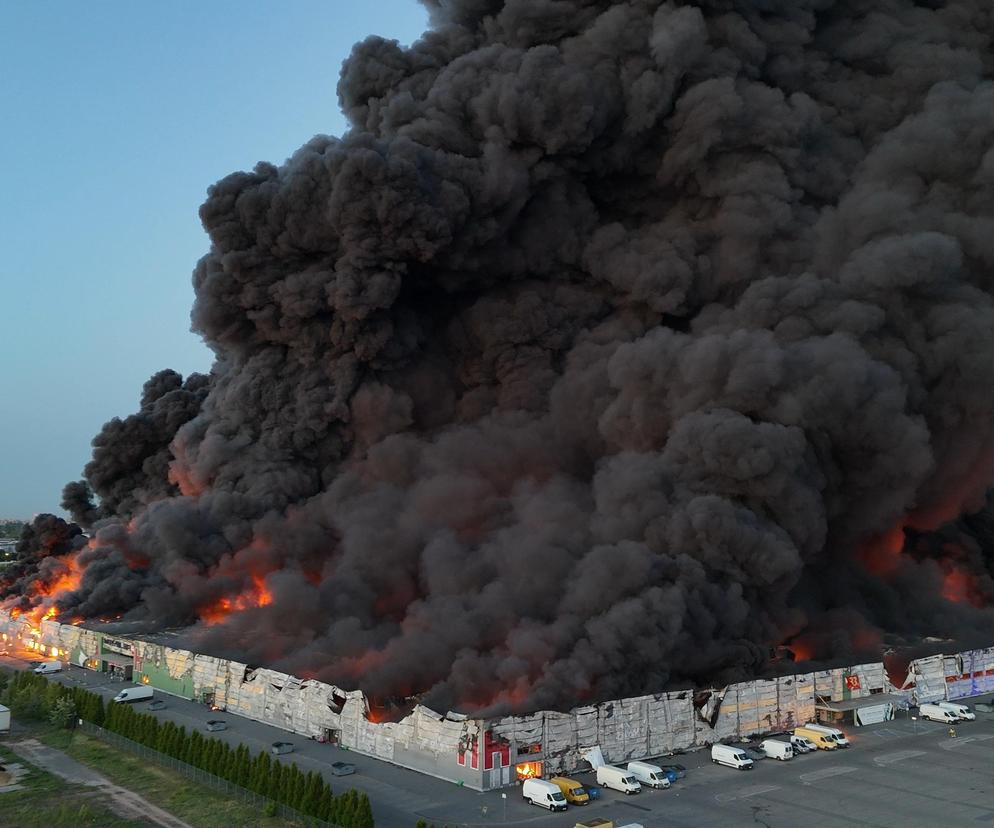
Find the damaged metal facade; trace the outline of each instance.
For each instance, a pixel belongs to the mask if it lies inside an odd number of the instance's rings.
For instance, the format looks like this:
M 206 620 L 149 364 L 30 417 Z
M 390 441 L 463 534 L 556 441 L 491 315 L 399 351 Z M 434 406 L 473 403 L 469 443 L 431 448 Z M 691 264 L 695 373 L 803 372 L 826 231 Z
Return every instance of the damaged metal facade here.
M 456 713 L 441 714 L 420 705 L 399 722 L 377 723 L 369 720 L 369 704 L 363 693 L 142 639 L 48 621 L 35 628 L 23 619 L 10 620 L 0 615 L 0 628 L 9 635 L 37 642 L 36 649 L 54 647 L 72 664 L 98 670 L 107 668 L 100 656 L 109 650 L 120 655 L 130 647 L 133 659 L 132 680 L 308 737 L 331 740 L 353 751 L 482 791 L 516 783 L 516 766 L 538 762 L 543 776 L 572 772 L 587 766 L 582 752 L 597 745 L 609 763 L 657 757 L 722 741 L 732 742 L 786 730 L 815 718 L 816 702 L 854 699 L 879 693 L 901 693 L 913 701 L 956 699 L 994 691 L 994 647 L 950 655 L 939 655 L 913 661 L 903 688 L 893 688 L 881 662 L 733 684 L 721 689 L 674 691 L 578 707 L 566 713 L 550 711 L 491 719 L 475 719 Z

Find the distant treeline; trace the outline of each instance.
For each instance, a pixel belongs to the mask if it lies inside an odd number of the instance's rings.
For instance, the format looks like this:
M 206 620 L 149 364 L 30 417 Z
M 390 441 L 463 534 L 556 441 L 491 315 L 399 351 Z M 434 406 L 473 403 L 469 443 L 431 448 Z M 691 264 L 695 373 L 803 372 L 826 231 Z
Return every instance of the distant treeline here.
M 23 530 L 26 524 L 23 521 L 2 519 L 0 522 L 0 539 L 11 539 L 16 540 L 20 539 Z

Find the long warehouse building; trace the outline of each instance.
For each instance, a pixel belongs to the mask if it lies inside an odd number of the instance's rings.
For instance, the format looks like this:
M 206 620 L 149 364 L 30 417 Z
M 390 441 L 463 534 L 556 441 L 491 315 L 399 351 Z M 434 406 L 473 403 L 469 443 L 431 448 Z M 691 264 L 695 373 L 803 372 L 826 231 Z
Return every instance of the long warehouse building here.
M 662 756 L 723 741 L 732 742 L 787 730 L 814 719 L 865 724 L 893 717 L 895 709 L 917 703 L 965 698 L 994 691 L 994 647 L 913 660 L 901 687 L 893 686 L 882 661 L 735 684 L 720 688 L 672 691 L 578 707 L 568 712 L 545 711 L 497 718 L 476 718 L 455 712 L 441 713 L 420 705 L 399 722 L 371 722 L 369 704 L 364 693 L 184 649 L 169 633 L 156 636 L 128 636 L 45 620 L 36 628 L 26 619 L 0 614 L 1 634 L 45 658 L 58 658 L 79 667 L 106 672 L 184 698 L 198 701 L 305 736 L 333 742 L 354 751 L 478 790 L 502 788 L 524 778 L 572 772 L 587 767 L 584 753 L 598 746 L 607 762 L 616 763 Z

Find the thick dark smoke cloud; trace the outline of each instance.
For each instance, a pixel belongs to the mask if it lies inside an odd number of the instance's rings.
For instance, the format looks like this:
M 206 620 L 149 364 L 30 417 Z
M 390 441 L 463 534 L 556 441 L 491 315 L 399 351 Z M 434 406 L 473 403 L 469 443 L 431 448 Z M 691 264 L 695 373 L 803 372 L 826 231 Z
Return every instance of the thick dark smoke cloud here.
M 179 427 L 197 415 L 209 389 L 209 378 L 199 374 L 191 374 L 185 382 L 179 373 L 164 369 L 151 377 L 143 387 L 139 412 L 124 419 L 113 418 L 93 440 L 94 454 L 84 471 L 85 480 L 68 483 L 64 488 L 62 506 L 79 524 L 88 527 L 105 517 L 129 518 L 154 501 L 179 494 L 179 488 L 169 475 L 169 464 L 173 457 L 169 447 Z M 93 505 L 94 493 L 100 498 L 100 507 Z
M 316 136 L 280 167 L 265 163 L 214 184 L 200 213 L 212 247 L 196 267 L 193 324 L 218 355 L 210 380 L 160 373 L 146 389 L 139 415 L 106 426 L 85 475 L 100 504 L 80 485 L 67 489 L 67 508 L 96 531 L 81 589 L 62 601 L 67 614 L 113 615 L 151 626 L 214 619 L 223 599 L 242 611 L 204 629 L 202 646 L 393 698 L 419 692 L 436 708 L 561 706 L 684 683 L 723 681 L 763 670 L 770 645 L 816 633 L 823 658 L 859 652 L 885 633 L 968 636 L 991 625 L 991 516 L 962 519 L 974 538 L 956 556 L 903 541 L 982 509 L 994 458 L 994 17 L 988 0 L 714 0 L 707 2 L 560 0 L 430 0 L 432 28 L 409 49 L 374 36 L 357 45 L 343 67 L 338 93 L 352 127 L 340 138 Z M 898 537 L 891 554 L 880 536 Z
M 32 610 L 39 602 L 47 588 L 69 572 L 68 560 L 86 546 L 87 540 L 80 527 L 51 514 L 40 514 L 24 527 L 22 534 L 15 548 L 15 557 L 12 563 L 0 569 L 0 592 L 5 598 L 4 607 L 24 612 Z

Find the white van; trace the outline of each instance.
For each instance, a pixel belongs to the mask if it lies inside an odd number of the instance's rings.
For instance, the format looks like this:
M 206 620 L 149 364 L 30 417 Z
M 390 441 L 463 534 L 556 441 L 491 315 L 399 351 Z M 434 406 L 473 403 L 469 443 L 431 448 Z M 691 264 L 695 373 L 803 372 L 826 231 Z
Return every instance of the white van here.
M 976 719 L 976 715 L 967 705 L 950 702 L 939 702 L 937 705 L 953 713 L 962 720 L 967 720 L 971 721 Z
M 790 740 L 795 756 L 800 753 L 807 753 L 817 751 L 817 745 L 809 739 L 803 736 L 791 735 Z
M 803 726 L 810 730 L 823 733 L 831 738 L 842 748 L 846 748 L 850 747 L 850 743 L 843 732 L 837 728 L 833 728 L 812 723 L 809 723 Z
M 559 787 L 553 783 L 545 780 L 531 778 L 525 780 L 522 787 L 522 797 L 531 804 L 547 808 L 551 811 L 567 811 L 567 801 Z
M 794 751 L 792 745 L 786 742 L 772 739 L 762 741 L 761 746 L 766 753 L 768 757 L 774 758 L 783 761 L 792 759 L 794 755 Z
M 669 788 L 671 784 L 667 774 L 659 767 L 649 763 L 638 761 L 633 761 L 628 763 L 627 770 L 643 785 L 654 788 Z
M 921 704 L 919 708 L 919 716 L 923 719 L 944 723 L 955 723 L 959 721 L 959 717 L 954 713 L 946 708 L 938 704 Z
M 122 690 L 111 700 L 116 703 L 133 702 L 151 699 L 153 696 L 153 688 L 146 686 L 134 686 Z
M 598 785 L 628 794 L 636 794 L 641 792 L 641 785 L 635 776 L 627 770 L 612 765 L 602 765 L 596 769 L 596 777 Z
M 712 762 L 741 770 L 751 770 L 753 767 L 753 760 L 740 748 L 729 745 L 719 744 L 712 745 L 711 754 Z
M 62 669 L 62 663 L 58 661 L 48 661 L 40 664 L 32 671 L 37 674 L 44 674 L 60 672 Z

